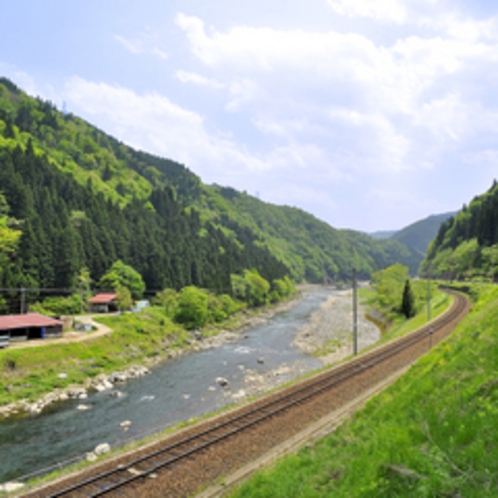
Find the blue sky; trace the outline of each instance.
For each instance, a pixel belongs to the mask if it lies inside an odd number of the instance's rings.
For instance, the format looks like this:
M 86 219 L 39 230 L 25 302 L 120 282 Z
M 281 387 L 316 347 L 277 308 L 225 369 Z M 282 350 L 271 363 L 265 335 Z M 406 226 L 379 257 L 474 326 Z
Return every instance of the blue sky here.
M 336 227 L 370 231 L 399 228 L 432 214 L 455 210 L 489 188 L 498 174 L 498 9 L 492 2 L 420 0 L 253 0 L 247 3 L 230 0 L 43 0 L 0 0 L 0 72 L 27 92 L 52 101 L 59 109 L 63 107 L 131 146 L 182 162 L 205 182 L 230 186 L 260 197 L 263 201 L 300 207 Z

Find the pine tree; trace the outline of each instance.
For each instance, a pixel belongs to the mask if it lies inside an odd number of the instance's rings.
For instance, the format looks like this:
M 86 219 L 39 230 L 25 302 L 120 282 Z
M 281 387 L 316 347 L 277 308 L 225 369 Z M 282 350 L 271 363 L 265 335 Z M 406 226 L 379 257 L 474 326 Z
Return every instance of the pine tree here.
M 404 314 L 406 318 L 410 318 L 414 316 L 416 312 L 413 293 L 411 288 L 409 280 L 407 279 L 404 287 L 402 299 L 401 310 L 402 314 Z

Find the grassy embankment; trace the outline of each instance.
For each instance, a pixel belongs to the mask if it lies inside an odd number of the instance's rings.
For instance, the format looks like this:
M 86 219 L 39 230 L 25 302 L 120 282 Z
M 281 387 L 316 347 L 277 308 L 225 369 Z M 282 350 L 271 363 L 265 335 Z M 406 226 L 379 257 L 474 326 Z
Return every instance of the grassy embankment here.
M 113 332 L 106 336 L 75 343 L 46 345 L 34 348 L 0 350 L 0 376 L 1 384 L 4 388 L 0 390 L 0 406 L 23 399 L 33 401 L 54 390 L 76 384 L 82 385 L 86 379 L 102 373 L 108 373 L 125 368 L 134 364 L 148 364 L 160 358 L 166 358 L 170 350 L 188 349 L 191 338 L 191 334 L 179 325 L 173 323 L 160 307 L 150 307 L 140 313 L 109 317 L 101 316 L 98 320 L 112 328 Z M 263 307 L 237 313 L 221 323 L 202 328 L 202 336 L 218 335 L 220 328 L 236 329 L 248 314 L 258 314 L 269 307 Z M 68 377 L 60 378 L 59 373 L 64 373 Z
M 413 366 L 408 373 L 385 391 L 370 401 L 365 407 L 334 433 L 316 444 L 282 460 L 270 472 L 260 473 L 234 493 L 233 497 L 335 497 L 426 497 L 433 496 L 498 497 L 498 381 L 496 373 L 498 369 L 498 287 L 483 287 L 473 310 L 451 336 Z

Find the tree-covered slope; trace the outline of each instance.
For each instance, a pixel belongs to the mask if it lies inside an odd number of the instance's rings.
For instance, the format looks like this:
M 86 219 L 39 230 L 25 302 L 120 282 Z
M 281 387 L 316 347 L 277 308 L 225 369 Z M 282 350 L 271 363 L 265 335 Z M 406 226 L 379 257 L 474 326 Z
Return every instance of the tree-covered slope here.
M 434 239 L 442 223 L 457 213 L 454 212 L 436 215 L 432 215 L 426 218 L 413 223 L 394 234 L 391 239 L 396 240 L 418 251 L 425 256 L 429 243 Z
M 485 193 L 474 198 L 468 206 L 464 206 L 462 210 L 442 224 L 434 240 L 430 243 L 426 257 L 421 266 L 421 270 L 425 275 L 454 279 L 478 277 L 494 278 L 497 272 L 495 268 L 498 263 L 498 185 L 495 181 L 490 189 Z
M 232 189 L 215 185 L 207 188 L 206 202 L 216 221 L 229 230 L 235 220 L 240 227 L 248 227 L 260 237 L 260 243 L 265 246 L 291 269 L 296 279 L 314 282 L 343 280 L 351 278 L 354 267 L 361 278 L 368 278 L 372 272 L 398 262 L 407 265 L 414 274 L 422 258 L 414 252 L 399 242 L 375 240 L 367 235 L 350 230 L 337 230 L 312 215 L 294 207 L 277 206 L 263 202 L 256 198 Z M 234 234 L 240 239 L 241 234 Z
M 362 277 L 368 277 L 373 271 L 397 262 L 407 265 L 414 272 L 421 257 L 402 244 L 391 241 L 376 241 L 367 236 L 351 231 L 338 231 L 300 209 L 274 206 L 229 188 L 204 185 L 198 177 L 181 164 L 130 148 L 77 117 L 59 112 L 51 103 L 29 97 L 8 80 L 0 78 L 0 149 L 4 161 L 10 165 L 8 171 L 20 178 L 18 187 L 29 200 L 34 196 L 29 207 L 38 217 L 46 210 L 45 220 L 59 216 L 58 226 L 71 226 L 81 240 L 75 243 L 77 247 L 88 244 L 98 248 L 77 250 L 86 254 L 75 261 L 91 268 L 92 278 L 99 278 L 114 256 L 122 257 L 144 275 L 148 287 L 156 288 L 169 283 L 175 286 L 192 283 L 212 285 L 218 272 L 213 269 L 207 270 L 212 277 L 200 277 L 197 268 L 199 264 L 206 269 L 221 258 L 227 266 L 219 281 L 226 281 L 226 274 L 257 263 L 268 272 L 281 275 L 286 265 L 296 281 L 320 282 L 326 279 L 341 280 L 350 277 L 352 268 L 356 267 Z M 49 186 L 31 185 L 24 168 L 32 168 L 36 161 L 42 161 Z M 36 228 L 38 232 L 36 244 L 47 241 L 57 247 L 54 241 L 59 240 L 46 221 Z M 14 217 L 28 221 L 24 214 L 17 212 L 15 195 L 8 193 L 4 183 L 12 180 L 5 173 L 0 188 L 0 192 L 4 192 Z M 81 233 L 89 219 L 96 227 L 101 225 L 100 245 L 87 242 L 95 237 Z M 122 228 L 105 229 L 109 216 L 126 219 Z M 33 223 L 25 223 L 20 247 L 27 247 L 26 239 Z M 70 184 L 70 192 L 78 190 L 75 201 L 59 189 L 65 187 Z M 61 285 L 62 281 L 43 278 L 45 284 Z M 198 252 L 209 243 L 213 247 L 201 256 Z M 186 249 L 171 249 L 169 245 L 177 243 Z M 22 269 L 28 263 L 24 260 L 16 265 Z M 99 203 L 92 215 L 89 206 Z M 64 207 L 56 205 L 64 200 Z M 217 254 L 209 252 L 216 247 Z M 183 257 L 188 263 L 179 262 Z M 46 200 L 47 207 L 41 207 Z M 91 233 L 98 233 L 97 227 Z

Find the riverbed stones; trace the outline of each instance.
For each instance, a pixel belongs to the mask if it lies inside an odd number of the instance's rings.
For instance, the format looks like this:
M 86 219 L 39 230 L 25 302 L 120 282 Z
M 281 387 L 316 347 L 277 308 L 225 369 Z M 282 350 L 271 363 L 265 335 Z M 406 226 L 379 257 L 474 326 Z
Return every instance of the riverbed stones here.
M 125 382 L 127 379 L 127 377 L 125 373 L 123 372 L 115 372 L 111 373 L 108 379 L 111 383 L 118 383 Z
M 229 382 L 226 378 L 222 377 L 217 377 L 215 381 L 221 386 L 223 387 L 227 387 L 229 386 Z
M 232 393 L 232 398 L 235 400 L 240 400 L 246 397 L 247 395 L 246 391 L 244 389 L 240 389 L 240 390 L 233 394 Z
M 14 482 L 8 482 L 0 485 L 0 493 L 11 493 L 19 490 L 25 486 L 23 483 L 12 481 Z
M 107 443 L 102 443 L 98 445 L 97 445 L 94 450 L 93 453 L 97 456 L 99 456 L 107 453 L 111 451 L 110 445 Z
M 83 387 L 70 387 L 66 389 L 66 393 L 69 398 L 72 399 L 82 399 L 81 397 L 82 395 L 86 395 L 87 393 L 86 389 Z

